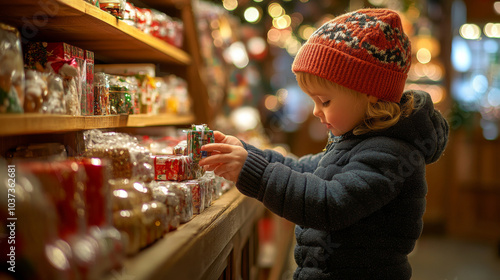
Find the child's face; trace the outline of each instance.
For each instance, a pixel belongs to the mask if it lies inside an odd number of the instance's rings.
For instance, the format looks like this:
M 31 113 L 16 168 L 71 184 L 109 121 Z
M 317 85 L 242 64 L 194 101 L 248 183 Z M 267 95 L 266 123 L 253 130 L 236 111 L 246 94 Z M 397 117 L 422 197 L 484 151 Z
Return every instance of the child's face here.
M 326 125 L 329 130 L 336 136 L 342 135 L 350 131 L 360 124 L 365 117 L 366 110 L 369 100 L 369 96 L 365 94 L 356 94 L 340 89 L 328 88 L 317 86 L 306 89 L 306 92 L 311 98 L 315 104 L 313 114 L 320 119 L 322 123 Z

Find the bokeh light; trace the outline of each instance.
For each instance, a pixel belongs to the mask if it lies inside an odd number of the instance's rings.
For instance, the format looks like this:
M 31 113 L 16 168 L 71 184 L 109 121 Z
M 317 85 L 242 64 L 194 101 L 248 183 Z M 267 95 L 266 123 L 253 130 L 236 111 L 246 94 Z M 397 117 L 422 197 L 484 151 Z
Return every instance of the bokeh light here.
M 459 32 L 460 34 L 464 39 L 475 40 L 479 39 L 481 35 L 481 29 L 475 24 L 463 24 L 460 28 Z
M 273 19 L 273 26 L 278 29 L 284 29 L 289 27 L 291 23 L 291 19 L 289 15 L 284 15 Z
M 247 46 L 249 53 L 255 56 L 256 56 L 260 55 L 266 51 L 267 46 L 265 41 L 263 38 L 256 36 L 248 40 L 247 45 Z
M 261 14 L 259 10 L 255 7 L 250 7 L 246 9 L 244 13 L 244 17 L 246 21 L 251 23 L 255 23 L 259 21 L 261 17 Z
M 223 6 L 226 10 L 231 11 L 235 10 L 238 6 L 238 1 L 236 0 L 223 0 L 222 2 Z
M 432 57 L 430 52 L 429 50 L 425 48 L 422 48 L 418 50 L 416 55 L 417 59 L 420 63 L 425 64 L 430 62 Z
M 494 38 L 500 38 L 500 23 L 487 23 L 484 28 L 484 32 L 487 37 Z
M 268 7 L 268 13 L 271 17 L 276 18 L 277 18 L 285 14 L 285 11 L 280 4 L 273 2 L 275 3 L 271 3 Z
M 452 54 L 451 56 L 452 64 L 456 71 L 461 72 L 465 72 L 469 70 L 471 66 L 472 62 L 472 56 L 471 51 L 466 41 L 461 38 L 457 36 L 453 39 L 452 44 Z
M 306 40 L 314 33 L 315 29 L 315 28 L 310 25 L 302 25 L 299 29 L 298 33 L 299 35 L 302 39 Z

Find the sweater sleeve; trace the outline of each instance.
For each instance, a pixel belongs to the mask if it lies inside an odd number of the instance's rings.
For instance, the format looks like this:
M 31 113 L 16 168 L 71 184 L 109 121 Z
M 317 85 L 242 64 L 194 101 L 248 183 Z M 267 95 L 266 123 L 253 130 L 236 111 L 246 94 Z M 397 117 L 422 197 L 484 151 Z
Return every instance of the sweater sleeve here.
M 395 147 L 390 145 L 386 141 L 368 144 L 352 151 L 353 155 L 347 164 L 342 167 L 342 171 L 332 175 L 332 179 L 326 180 L 313 174 L 298 172 L 279 162 L 270 162 L 263 156 L 250 151 L 238 179 L 237 186 L 242 193 L 262 201 L 269 210 L 299 225 L 322 230 L 339 230 L 349 226 L 379 209 L 397 196 L 405 179 L 397 175 L 401 173 L 400 165 L 402 156 L 410 154 L 410 147 L 402 145 Z M 407 171 L 403 176 L 409 176 Z
M 324 154 L 324 152 L 312 155 L 306 155 L 298 159 L 294 159 L 289 157 L 286 157 L 279 153 L 275 151 L 271 150 L 261 150 L 253 146 L 242 141 L 245 149 L 250 153 L 260 156 L 270 163 L 280 163 L 291 168 L 292 170 L 300 172 L 307 172 L 312 173 L 317 167 L 320 160 Z

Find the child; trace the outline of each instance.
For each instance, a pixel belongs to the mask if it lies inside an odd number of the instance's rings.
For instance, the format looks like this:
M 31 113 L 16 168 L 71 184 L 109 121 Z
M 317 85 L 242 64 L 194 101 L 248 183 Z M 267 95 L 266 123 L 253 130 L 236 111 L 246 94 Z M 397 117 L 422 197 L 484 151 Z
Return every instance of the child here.
M 314 113 L 329 130 L 330 140 L 323 152 L 294 160 L 269 150 L 260 150 L 233 137 L 217 132 L 215 136 L 216 143 L 203 146 L 203 150 L 216 152 L 199 163 L 217 174 L 235 182 L 237 187 L 243 194 L 257 199 L 273 212 L 297 224 L 295 232 L 297 241 L 295 256 L 298 266 L 293 279 L 411 279 L 411 267 L 407 259 L 422 231 L 427 189 L 425 177 L 425 165 L 437 161 L 446 146 L 448 134 L 448 124 L 439 112 L 435 110 L 429 94 L 418 91 L 403 91 L 411 60 L 410 42 L 403 32 L 399 16 L 393 11 L 382 9 L 363 9 L 337 17 L 319 28 L 303 46 L 295 58 L 292 68 L 302 89 L 314 102 Z

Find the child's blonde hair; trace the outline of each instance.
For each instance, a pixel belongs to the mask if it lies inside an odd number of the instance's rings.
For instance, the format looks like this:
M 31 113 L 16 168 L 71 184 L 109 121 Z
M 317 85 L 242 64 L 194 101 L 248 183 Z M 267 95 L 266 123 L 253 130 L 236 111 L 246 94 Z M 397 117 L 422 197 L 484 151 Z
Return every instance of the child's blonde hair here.
M 374 103 L 368 102 L 365 115 L 364 122 L 353 129 L 353 134 L 358 135 L 373 131 L 386 129 L 396 124 L 400 118 L 409 116 L 414 108 L 414 99 L 411 94 L 400 104 L 379 99 Z M 296 76 L 299 86 L 304 89 L 319 87 L 328 88 L 334 90 L 338 90 L 354 94 L 357 98 L 364 94 L 359 92 L 342 86 L 338 84 L 308 73 L 302 72 L 297 72 Z

